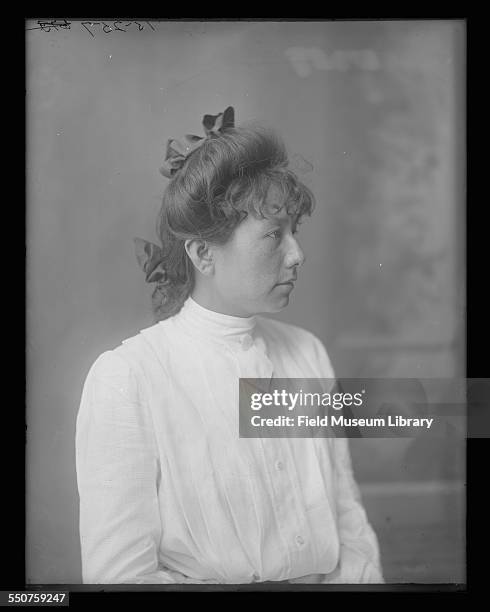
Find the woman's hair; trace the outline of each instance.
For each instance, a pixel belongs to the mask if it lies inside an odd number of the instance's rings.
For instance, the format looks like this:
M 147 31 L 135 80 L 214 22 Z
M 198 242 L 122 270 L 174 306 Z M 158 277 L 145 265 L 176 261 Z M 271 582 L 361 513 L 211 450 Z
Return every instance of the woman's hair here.
M 313 194 L 288 167 L 288 158 L 283 142 L 271 131 L 260 126 L 229 128 L 219 136 L 207 138 L 199 148 L 192 152 L 181 169 L 173 176 L 164 193 L 162 205 L 157 220 L 157 233 L 161 242 L 168 282 L 158 286 L 153 295 L 153 309 L 157 320 L 163 320 L 178 312 L 194 287 L 194 267 L 186 252 L 184 244 L 187 239 L 200 238 L 215 244 L 225 244 L 239 223 L 250 213 L 258 217 L 269 216 L 265 202 L 270 186 L 275 185 L 279 190 L 288 213 L 300 216 L 311 214 L 314 206 Z

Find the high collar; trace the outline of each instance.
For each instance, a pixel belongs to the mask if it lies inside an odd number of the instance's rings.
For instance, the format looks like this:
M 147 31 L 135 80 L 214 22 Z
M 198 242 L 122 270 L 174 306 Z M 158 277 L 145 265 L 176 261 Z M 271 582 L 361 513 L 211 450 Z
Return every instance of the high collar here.
M 252 335 L 255 329 L 257 321 L 257 316 L 241 317 L 223 314 L 206 308 L 197 303 L 192 297 L 188 297 L 178 314 L 175 317 L 175 323 L 182 325 L 193 334 L 204 336 L 220 341 L 237 341 L 241 342 L 245 336 Z

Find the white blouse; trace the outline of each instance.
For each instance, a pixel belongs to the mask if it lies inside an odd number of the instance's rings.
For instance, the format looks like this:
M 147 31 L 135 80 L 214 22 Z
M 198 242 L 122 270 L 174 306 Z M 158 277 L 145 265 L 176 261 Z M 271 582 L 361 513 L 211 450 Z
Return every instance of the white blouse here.
M 178 314 L 152 326 L 98 357 L 86 378 L 76 425 L 76 465 L 80 506 L 80 528 L 83 582 L 111 584 L 242 583 L 269 581 L 344 583 L 383 583 L 377 539 L 368 521 L 353 476 L 347 438 L 240 438 L 238 434 L 238 378 L 333 378 L 333 371 L 323 344 L 307 330 L 264 317 L 235 317 L 209 311 L 189 297 Z

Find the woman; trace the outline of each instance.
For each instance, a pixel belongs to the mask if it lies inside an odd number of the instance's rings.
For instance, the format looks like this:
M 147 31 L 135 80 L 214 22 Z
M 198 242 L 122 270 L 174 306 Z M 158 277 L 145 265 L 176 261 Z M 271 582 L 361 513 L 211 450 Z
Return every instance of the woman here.
M 96 359 L 86 379 L 77 424 L 77 472 L 80 501 L 80 527 L 84 583 L 244 583 L 274 581 L 330 583 L 382 582 L 377 539 L 367 520 L 353 476 L 346 439 L 239 438 L 238 431 L 238 382 L 240 378 L 333 378 L 333 370 L 323 345 L 311 332 L 259 315 L 277 312 L 287 306 L 304 255 L 295 235 L 302 217 L 312 212 L 313 196 L 289 169 L 284 145 L 267 129 L 235 127 L 232 107 L 221 114 L 204 116 L 205 138 L 187 136 L 187 147 L 171 139 L 162 173 L 171 179 L 165 191 L 158 226 L 162 248 L 136 238 L 138 259 L 149 281 L 157 284 L 152 298 L 158 322 Z

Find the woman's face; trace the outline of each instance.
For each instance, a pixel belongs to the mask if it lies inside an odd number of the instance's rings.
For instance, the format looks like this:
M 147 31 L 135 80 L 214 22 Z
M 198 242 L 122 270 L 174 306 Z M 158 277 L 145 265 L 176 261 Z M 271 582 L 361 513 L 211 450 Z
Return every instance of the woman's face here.
M 278 312 L 288 305 L 290 295 L 294 288 L 294 282 L 297 277 L 297 268 L 304 263 L 304 254 L 297 240 L 296 234 L 297 216 L 290 216 L 279 200 L 279 194 L 275 188 L 270 188 L 267 201 L 268 209 L 275 212 L 266 219 L 257 218 L 250 214 L 239 224 L 226 244 L 215 248 L 215 263 L 213 279 L 215 296 L 225 311 L 238 316 L 249 316 L 261 313 Z

